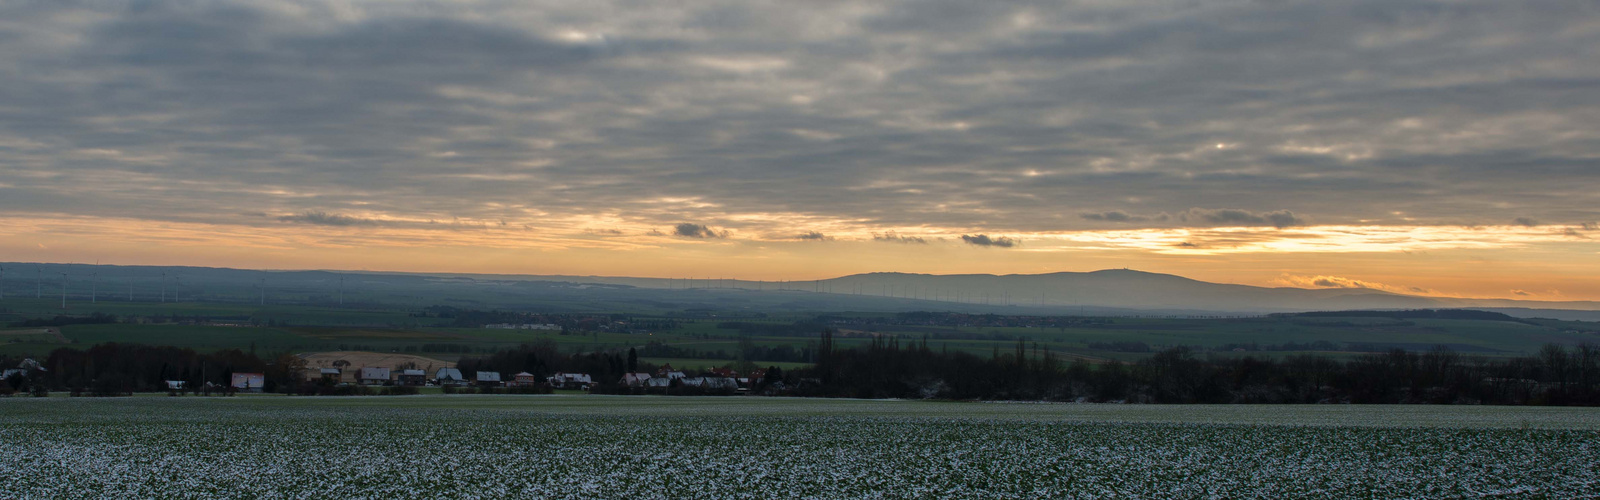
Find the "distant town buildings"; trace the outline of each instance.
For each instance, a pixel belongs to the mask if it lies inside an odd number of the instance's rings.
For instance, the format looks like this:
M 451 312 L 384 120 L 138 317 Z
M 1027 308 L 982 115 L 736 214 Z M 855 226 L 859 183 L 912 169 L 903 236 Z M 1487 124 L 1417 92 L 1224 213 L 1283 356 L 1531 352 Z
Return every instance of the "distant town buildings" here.
M 500 323 L 498 324 L 489 324 L 484 326 L 484 328 L 495 329 L 530 330 L 538 330 L 558 331 L 563 328 L 555 324 L 522 324 Z

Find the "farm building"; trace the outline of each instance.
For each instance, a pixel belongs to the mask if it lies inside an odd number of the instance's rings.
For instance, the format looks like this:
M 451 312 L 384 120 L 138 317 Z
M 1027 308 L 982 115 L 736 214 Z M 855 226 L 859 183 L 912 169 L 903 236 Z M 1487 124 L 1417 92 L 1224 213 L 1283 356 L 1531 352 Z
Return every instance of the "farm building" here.
M 650 374 L 646 373 L 626 373 L 619 383 L 627 387 L 645 387 L 652 378 Z
M 17 368 L 4 370 L 0 375 L 0 380 L 8 379 L 14 376 L 20 376 L 25 378 L 31 376 L 33 371 L 46 371 L 40 364 L 31 358 L 27 358 L 20 363 Z
M 507 385 L 521 387 L 531 387 L 536 386 L 540 383 L 535 375 L 527 372 L 520 372 L 515 375 L 513 380 Z
M 501 376 L 499 372 L 495 372 L 477 371 L 475 378 L 476 385 L 488 387 L 494 387 L 501 386 L 502 384 Z
M 435 378 L 436 383 L 440 385 L 463 385 L 468 383 L 459 370 L 455 368 L 441 368 L 436 371 Z
M 549 382 L 554 388 L 561 389 L 587 389 L 592 383 L 592 378 L 589 374 L 559 372 L 549 378 Z
M 186 389 L 187 385 L 187 381 L 177 380 L 167 380 L 163 382 L 165 382 L 166 388 L 170 391 L 181 391 Z
M 426 382 L 426 371 L 418 369 L 407 369 L 401 371 L 397 378 L 400 385 L 415 386 L 423 386 Z
M 685 378 L 682 383 L 687 387 L 696 387 L 707 390 L 722 390 L 735 391 L 739 389 L 739 385 L 734 379 L 726 377 L 695 377 L 691 378 Z
M 384 367 L 365 367 L 360 370 L 359 383 L 363 385 L 383 385 L 388 384 L 391 380 L 391 369 Z
M 338 368 L 321 368 L 318 372 L 318 379 L 330 384 L 335 384 L 340 383 L 343 375 L 342 370 Z
M 231 376 L 230 387 L 241 392 L 251 392 L 258 393 L 263 391 L 265 376 L 261 373 L 233 373 Z
M 681 380 L 688 377 L 683 371 L 669 370 L 659 370 L 654 378 L 658 378 L 668 380 Z

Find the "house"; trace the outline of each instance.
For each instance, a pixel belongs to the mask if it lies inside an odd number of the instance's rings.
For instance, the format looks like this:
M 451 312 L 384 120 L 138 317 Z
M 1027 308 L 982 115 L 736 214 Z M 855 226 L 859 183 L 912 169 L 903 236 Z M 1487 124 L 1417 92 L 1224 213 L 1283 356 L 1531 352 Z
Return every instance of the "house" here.
M 26 358 L 19 364 L 17 368 L 11 369 L 7 369 L 0 373 L 0 380 L 8 379 L 14 376 L 20 376 L 24 378 L 30 377 L 33 371 L 46 371 L 41 365 L 31 358 Z
M 440 385 L 465 385 L 467 382 L 459 370 L 455 368 L 441 368 L 436 371 L 435 378 L 435 382 Z
M 514 379 L 507 385 L 519 387 L 533 387 L 541 384 L 536 376 L 527 372 L 521 372 L 514 375 Z
M 263 392 L 264 384 L 264 374 L 260 373 L 232 373 L 231 378 L 230 387 L 240 392 L 249 392 L 258 393 Z
M 591 376 L 587 374 L 558 372 L 548 379 L 550 384 L 555 388 L 560 389 L 587 389 L 592 383 Z
M 338 384 L 341 380 L 343 376 L 342 370 L 338 368 L 321 368 L 318 372 L 318 376 L 320 380 L 329 384 Z
M 423 386 L 426 382 L 426 371 L 418 369 L 407 369 L 401 371 L 398 377 L 398 381 L 399 385 L 414 386 Z
M 476 385 L 488 387 L 497 387 L 502 385 L 501 377 L 499 372 L 495 372 L 477 371 L 475 377 Z
M 726 377 L 705 377 L 705 384 L 701 387 L 711 390 L 718 390 L 737 391 L 740 386 L 734 378 Z
M 646 387 L 651 379 L 651 375 L 647 373 L 626 373 L 623 378 L 619 381 L 619 384 L 629 387 L 635 388 L 642 387 Z
M 697 387 L 705 390 L 728 391 L 735 391 L 739 388 L 738 384 L 734 379 L 726 377 L 694 377 L 683 379 L 683 385 L 687 387 Z
M 166 386 L 169 391 L 181 391 L 186 389 L 187 385 L 186 381 L 178 380 L 164 380 Z
M 656 377 L 654 378 L 650 378 L 645 381 L 646 387 L 650 389 L 665 389 L 670 387 L 672 380 L 664 377 Z
M 365 367 L 361 368 L 358 382 L 362 385 L 388 385 L 391 381 L 391 372 L 389 368 L 383 367 Z

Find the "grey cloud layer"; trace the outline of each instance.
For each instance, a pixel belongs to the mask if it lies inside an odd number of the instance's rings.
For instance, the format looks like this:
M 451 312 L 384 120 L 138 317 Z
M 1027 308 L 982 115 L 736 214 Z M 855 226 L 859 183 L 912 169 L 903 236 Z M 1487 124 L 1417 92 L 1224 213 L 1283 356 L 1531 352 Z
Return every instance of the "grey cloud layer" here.
M 225 4 L 154 1 L 121 7 L 23 1 L 0 6 L 0 213 L 102 215 L 247 223 L 262 221 L 357 226 L 372 213 L 398 219 L 539 222 L 540 218 L 603 213 L 701 238 L 714 226 L 761 234 L 796 234 L 793 228 L 762 227 L 739 214 L 787 214 L 880 227 L 941 227 L 988 232 L 1206 225 L 1287 226 L 1343 223 L 1506 224 L 1508 219 L 1565 226 L 1600 220 L 1600 54 L 1600 11 L 1593 2 L 1548 2 L 1367 0 L 1351 2 L 1116 2 L 1073 5 L 982 2 L 699 3 L 689 6 L 608 3 L 272 2 Z M 660 199 L 696 199 L 695 206 L 664 205 Z M 684 233 L 685 218 L 706 230 Z M 891 234 L 885 241 L 924 242 Z

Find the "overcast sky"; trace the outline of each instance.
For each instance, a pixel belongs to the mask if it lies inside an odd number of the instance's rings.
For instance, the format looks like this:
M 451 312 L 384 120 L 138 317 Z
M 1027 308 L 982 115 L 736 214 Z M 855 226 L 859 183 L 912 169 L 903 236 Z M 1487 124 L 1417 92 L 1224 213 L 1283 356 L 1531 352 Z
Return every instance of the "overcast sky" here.
M 172 2 L 3 2 L 0 6 L 0 238 L 0 259 L 271 267 L 704 276 L 804 279 L 873 270 L 928 272 L 1043 272 L 1128 266 L 1231 282 L 1301 286 L 1387 286 L 1447 295 L 1600 298 L 1600 2 L 1368 1 L 796 2 L 583 2 Z

